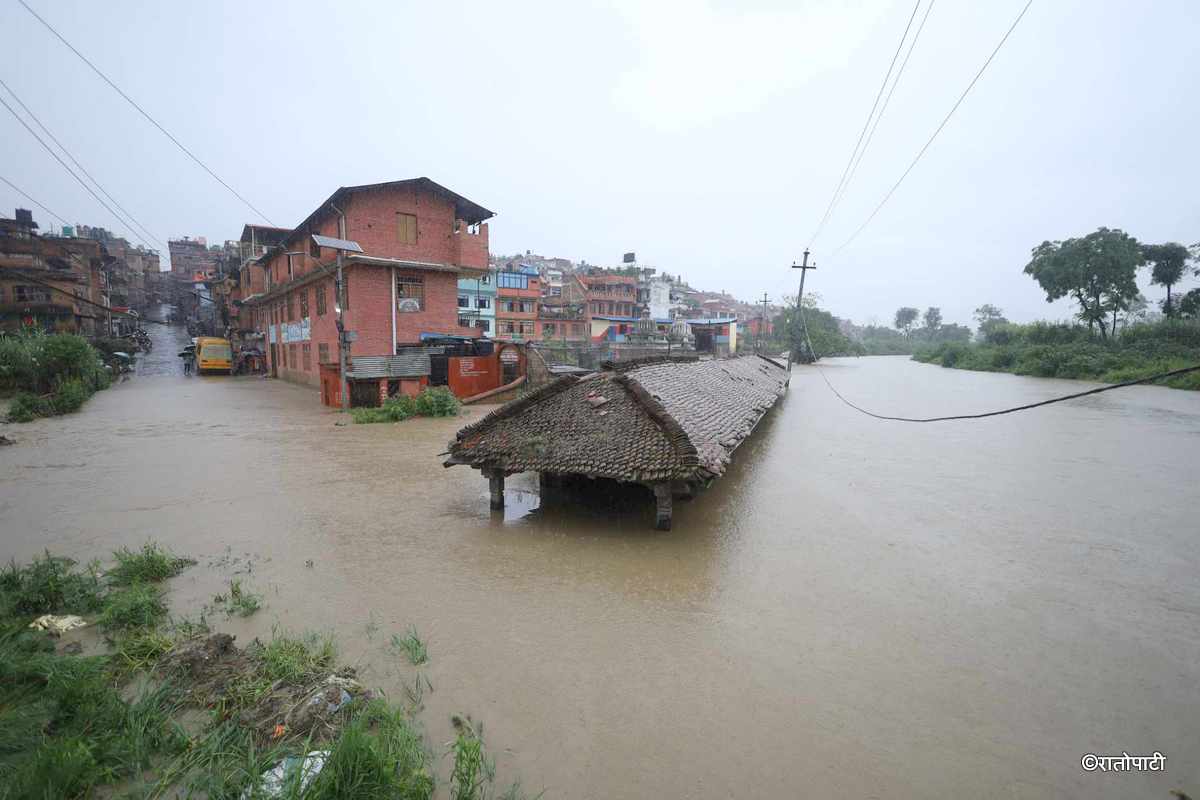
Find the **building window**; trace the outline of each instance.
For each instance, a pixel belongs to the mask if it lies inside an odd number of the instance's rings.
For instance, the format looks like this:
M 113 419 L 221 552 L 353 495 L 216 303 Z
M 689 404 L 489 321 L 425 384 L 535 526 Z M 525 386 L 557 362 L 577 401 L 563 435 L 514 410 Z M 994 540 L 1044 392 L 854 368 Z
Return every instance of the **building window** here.
M 543 326 L 543 336 L 554 336 L 556 332 L 554 323 L 544 323 Z
M 322 281 L 315 289 L 315 298 L 316 312 L 318 316 L 323 316 L 326 312 L 326 286 Z
M 457 299 L 459 309 L 460 308 L 470 308 L 470 302 L 469 297 L 463 295 L 459 295 Z
M 490 273 L 482 275 L 478 280 L 481 284 L 485 285 L 489 285 L 491 282 L 491 278 Z
M 529 278 L 527 275 L 516 273 L 503 272 L 498 274 L 497 279 L 497 286 L 501 288 L 529 289 Z
M 425 309 L 424 285 L 422 275 L 407 275 L 402 273 L 397 275 L 396 284 L 397 308 L 398 312 L 419 312 Z
M 303 370 L 307 371 L 311 371 L 311 343 L 304 343 L 302 347 Z
M 289 292 L 286 297 L 286 321 L 290 321 L 294 320 L 294 313 L 295 309 L 294 302 L 294 293 Z
M 308 292 L 307 288 L 303 288 L 300 293 L 299 305 L 300 313 L 300 319 L 304 319 L 309 317 L 309 307 Z
M 418 240 L 417 225 L 417 219 L 415 215 L 407 214 L 397 212 L 398 228 L 398 241 L 403 244 L 416 245 Z
M 318 346 L 318 363 L 323 364 L 330 363 L 329 354 L 329 343 L 320 343 Z
M 535 323 L 531 321 L 520 323 L 520 334 L 527 336 L 532 336 L 535 332 Z
M 51 297 L 50 292 L 46 289 L 38 286 L 20 285 L 13 286 L 14 293 L 13 298 L 16 303 L 47 303 L 51 302 Z
M 458 316 L 458 325 L 461 327 L 471 327 L 471 318 L 464 316 Z
M 490 324 L 490 320 L 482 319 L 476 319 L 474 322 L 474 327 L 481 330 L 485 332 L 490 332 L 491 325 Z
M 490 298 L 486 297 L 477 297 L 476 302 L 476 307 L 479 309 L 487 309 L 491 307 Z

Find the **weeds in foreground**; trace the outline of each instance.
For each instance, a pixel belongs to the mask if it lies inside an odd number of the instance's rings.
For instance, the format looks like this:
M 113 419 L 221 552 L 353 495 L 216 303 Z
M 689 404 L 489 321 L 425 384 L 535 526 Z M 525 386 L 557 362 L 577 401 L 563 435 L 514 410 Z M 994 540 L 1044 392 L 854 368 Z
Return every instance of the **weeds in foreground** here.
M 121 666 L 128 671 L 138 671 L 148 669 L 156 664 L 175 645 L 175 640 L 170 636 L 160 631 L 152 629 L 136 629 L 117 641 L 116 646 L 116 656 Z
M 100 625 L 111 630 L 127 630 L 137 628 L 153 628 L 166 618 L 167 610 L 159 589 L 148 584 L 136 583 L 126 588 L 111 591 L 104 599 L 102 612 L 99 619 Z
M 249 617 L 262 607 L 263 596 L 244 589 L 240 580 L 235 578 L 230 581 L 229 592 L 216 595 L 213 599 L 213 607 L 224 607 L 228 616 L 236 615 L 244 617 Z
M 113 553 L 118 565 L 109 572 L 109 578 L 113 584 L 126 586 L 136 583 L 148 583 L 159 582 L 179 574 L 187 567 L 196 564 L 194 560 L 177 556 L 153 542 L 147 542 L 140 550 L 134 551 L 123 547 Z
M 261 646 L 260 657 L 264 676 L 272 681 L 281 680 L 293 683 L 300 683 L 327 674 L 333 669 L 336 656 L 336 647 L 331 635 L 312 632 L 297 636 L 273 630 L 271 641 Z
M 393 634 L 391 642 L 392 647 L 395 652 L 404 652 L 412 665 L 419 665 L 428 661 L 428 654 L 425 642 L 420 639 L 415 628 L 410 626 L 408 634 L 402 638 L 399 634 Z
M 427 676 L 422 673 L 418 672 L 411 684 L 405 683 L 404 686 L 405 693 L 414 709 L 421 709 L 423 698 L 426 691 L 433 693 L 433 687 Z
M 456 800 L 482 800 L 486 786 L 494 782 L 495 772 L 494 761 L 486 754 L 483 744 L 481 726 L 477 726 L 468 718 L 453 716 L 452 722 L 457 733 L 456 739 L 448 747 L 448 754 L 453 755 L 453 765 L 450 782 L 451 796 Z
M 28 566 L 20 567 L 13 561 L 0 574 L 0 612 L 6 616 L 13 614 L 75 613 L 84 614 L 95 612 L 101 608 L 103 588 L 94 566 L 90 565 L 86 574 L 72 570 L 75 563 L 72 559 L 51 556 L 47 551 L 44 556 L 34 559 Z

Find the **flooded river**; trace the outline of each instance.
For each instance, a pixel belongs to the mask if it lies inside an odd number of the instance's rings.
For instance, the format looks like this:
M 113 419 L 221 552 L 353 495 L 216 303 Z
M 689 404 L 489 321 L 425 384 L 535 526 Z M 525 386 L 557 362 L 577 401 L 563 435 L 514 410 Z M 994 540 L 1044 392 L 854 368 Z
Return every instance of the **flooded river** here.
M 0 557 L 26 559 L 45 549 L 85 558 L 153 538 L 201 561 L 173 583 L 173 608 L 192 614 L 237 572 L 267 603 L 255 617 L 220 624 L 244 642 L 277 626 L 336 631 L 346 660 L 395 697 L 416 671 L 388 650 L 388 638 L 414 624 L 430 645 L 423 723 L 436 746 L 452 738 L 448 716 L 458 711 L 482 722 L 500 774 L 548 797 L 1163 798 L 1175 787 L 1200 797 L 1200 566 L 1197 471 L 1200 462 L 1200 394 L 1150 387 L 1122 390 L 1022 414 L 971 422 L 916 426 L 872 420 L 838 403 L 811 367 L 797 368 L 789 394 L 740 450 L 727 476 L 694 502 L 677 504 L 673 532 L 652 531 L 652 507 L 539 508 L 532 475 L 509 480 L 508 511 L 497 518 L 488 511 L 486 481 L 469 468 L 442 469 L 438 455 L 457 428 L 489 410 L 471 408 L 465 418 L 353 427 L 320 406 L 316 390 L 258 378 L 182 377 L 176 358 L 95 396 L 79 414 L 7 429 L 19 444 L 0 450 Z M 976 411 L 1044 399 L 1082 384 L 940 369 L 899 358 L 829 360 L 825 373 L 853 401 L 884 413 L 925 415 Z M 1083 772 L 1081 755 L 1164 753 L 1167 770 L 1153 774 Z M 154 355 L 174 355 L 176 329 L 163 329 Z

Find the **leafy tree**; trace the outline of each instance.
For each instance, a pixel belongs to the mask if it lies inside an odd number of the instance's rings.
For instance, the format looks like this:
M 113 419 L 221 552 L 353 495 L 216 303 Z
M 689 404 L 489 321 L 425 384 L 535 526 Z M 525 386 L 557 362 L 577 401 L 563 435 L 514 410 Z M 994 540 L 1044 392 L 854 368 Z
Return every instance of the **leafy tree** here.
M 841 320 L 817 306 L 820 296 L 806 295 L 803 303 L 804 309 L 803 324 L 797 319 L 794 301 L 777 318 L 777 330 L 787 331 L 789 335 L 789 345 L 795 361 L 799 363 L 811 363 L 820 357 L 844 355 L 861 355 L 864 351 L 863 346 L 847 337 L 841 330 Z M 804 331 L 805 325 L 813 346 L 810 350 Z
M 1189 290 L 1181 299 L 1178 308 L 1181 315 L 1187 318 L 1200 318 L 1200 288 Z
M 1103 228 L 1083 237 L 1053 242 L 1046 241 L 1032 250 L 1032 259 L 1023 271 L 1034 278 L 1046 293 L 1047 302 L 1069 296 L 1079 304 L 1078 318 L 1087 321 L 1090 332 L 1098 325 L 1103 338 L 1107 338 L 1106 321 L 1108 314 L 1112 314 L 1114 336 L 1118 312 L 1128 309 L 1131 301 L 1139 295 L 1136 283 L 1136 270 L 1143 261 L 1142 250 L 1137 240 L 1120 230 Z
M 991 332 L 1002 325 L 1008 324 L 1008 320 L 1003 315 L 1003 310 L 993 304 L 983 304 L 974 311 L 973 316 L 977 324 L 980 338 L 986 339 Z
M 942 326 L 942 315 L 939 308 L 935 307 L 928 307 L 923 316 L 923 323 L 927 333 L 934 333 Z
M 1166 299 L 1162 307 L 1164 314 L 1171 317 L 1174 313 L 1171 294 L 1172 287 L 1182 279 L 1190 253 L 1187 247 L 1177 243 L 1168 243 L 1155 245 L 1146 245 L 1142 247 L 1144 260 L 1152 266 L 1151 280 L 1153 284 L 1165 286 L 1167 293 Z
M 910 334 L 911 330 L 919 315 L 918 309 L 911 307 L 902 307 L 896 311 L 895 320 L 895 327 L 900 330 L 904 331 L 906 335 Z

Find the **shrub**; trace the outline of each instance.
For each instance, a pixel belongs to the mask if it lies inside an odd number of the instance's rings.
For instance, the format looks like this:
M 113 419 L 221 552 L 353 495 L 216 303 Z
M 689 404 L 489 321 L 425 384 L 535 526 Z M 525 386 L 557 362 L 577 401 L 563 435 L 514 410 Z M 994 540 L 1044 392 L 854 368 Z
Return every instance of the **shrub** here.
M 81 573 L 73 569 L 74 562 L 70 559 L 52 556 L 47 552 L 43 557 L 34 559 L 28 566 L 18 567 L 13 561 L 0 575 L 0 611 L 30 615 L 50 613 L 69 613 L 82 614 L 96 611 L 101 606 L 101 585 L 95 572 Z
M 50 401 L 55 414 L 65 414 L 79 410 L 94 391 L 80 379 L 72 378 L 63 382 Z
M 38 361 L 38 377 L 43 386 L 54 387 L 71 378 L 91 378 L 97 367 L 97 353 L 82 337 L 68 334 L 57 334 L 34 338 L 40 345 L 36 354 Z
M 128 588 L 110 592 L 104 599 L 104 606 L 99 621 L 102 626 L 111 629 L 149 628 L 155 626 L 166 616 L 167 610 L 160 593 L 157 588 L 147 584 L 135 583 Z
M 50 403 L 43 398 L 28 392 L 21 392 L 15 396 L 9 407 L 8 418 L 10 422 L 17 422 L 21 423 L 30 422 L 39 417 L 47 416 L 53 413 L 53 409 Z
M 0 387 L 15 389 L 31 389 L 36 385 L 37 371 L 37 363 L 31 341 L 34 337 L 29 335 L 2 335 L 0 339 Z
M 432 416 L 436 417 L 457 416 L 461 408 L 461 404 L 448 387 L 441 386 L 423 390 L 416 399 L 415 405 L 417 413 L 422 416 Z

